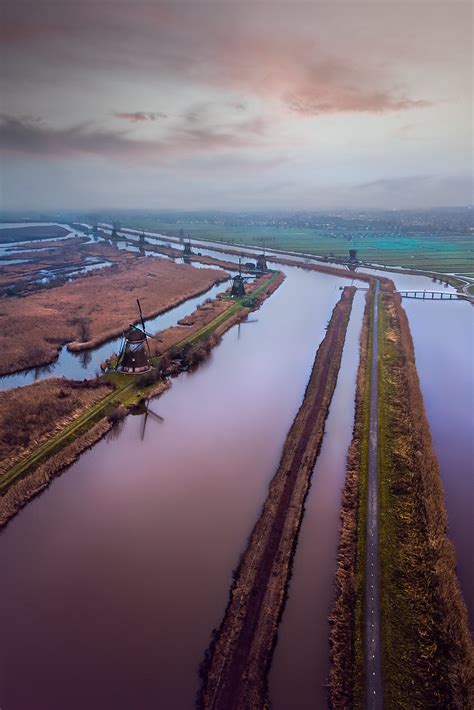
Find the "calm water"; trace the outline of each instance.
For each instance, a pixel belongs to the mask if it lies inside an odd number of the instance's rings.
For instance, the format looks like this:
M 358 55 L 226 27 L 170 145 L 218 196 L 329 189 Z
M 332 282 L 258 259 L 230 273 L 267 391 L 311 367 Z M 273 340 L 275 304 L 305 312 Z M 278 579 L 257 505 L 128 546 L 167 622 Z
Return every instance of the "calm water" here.
M 473 525 L 474 491 L 474 307 L 465 302 L 422 302 L 406 299 L 404 305 L 408 315 L 415 348 L 417 368 L 434 444 L 440 464 L 448 515 L 449 535 L 455 546 L 458 566 L 458 574 L 463 594 L 470 616 L 470 627 L 474 632 L 474 529 Z
M 255 316 L 259 322 L 231 329 L 203 367 L 174 381 L 171 389 L 151 405 L 165 420 L 161 425 L 149 417 L 144 441 L 140 442 L 141 417 L 127 417 L 117 439 L 101 441 L 10 523 L 1 538 L 0 563 L 3 574 L 0 611 L 2 633 L 0 706 L 12 710 L 63 710 L 115 708 L 192 708 L 198 684 L 197 668 L 210 637 L 210 630 L 219 624 L 226 604 L 231 574 L 264 500 L 289 427 L 301 401 L 314 356 L 333 307 L 340 295 L 339 280 L 289 267 L 287 281 Z
M 337 383 L 325 429 L 322 447 L 313 472 L 312 482 L 305 506 L 305 515 L 300 532 L 289 590 L 289 595 L 280 627 L 269 680 L 270 696 L 273 710 L 313 710 L 327 707 L 326 683 L 329 671 L 329 629 L 328 618 L 333 602 L 334 581 L 340 525 L 339 518 L 341 495 L 346 469 L 346 455 L 352 436 L 354 413 L 353 406 L 357 373 L 360 331 L 365 301 L 364 294 L 358 293 L 355 299 L 349 324 Z

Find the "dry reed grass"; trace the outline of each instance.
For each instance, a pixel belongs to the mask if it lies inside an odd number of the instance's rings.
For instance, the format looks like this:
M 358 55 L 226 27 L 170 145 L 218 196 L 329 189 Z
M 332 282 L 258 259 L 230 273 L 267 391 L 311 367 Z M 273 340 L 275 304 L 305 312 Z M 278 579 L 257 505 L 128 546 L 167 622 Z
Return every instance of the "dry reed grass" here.
M 97 273 L 86 278 L 80 278 L 63 286 L 21 298 L 1 299 L 0 304 L 0 350 L 2 354 L 0 374 L 6 374 L 27 368 L 46 364 L 54 360 L 61 346 L 70 342 L 70 349 L 77 350 L 93 347 L 121 334 L 131 322 L 137 322 L 136 298 L 140 299 L 144 317 L 154 316 L 206 290 L 213 284 L 225 278 L 224 272 L 208 269 L 195 269 L 186 265 L 177 265 L 172 262 L 150 258 L 128 260 L 117 266 L 107 269 L 107 274 Z M 88 342 L 81 342 L 81 325 L 85 320 L 89 324 L 90 336 Z
M 454 548 L 447 534 L 447 519 L 438 461 L 434 450 L 415 363 L 415 355 L 407 317 L 398 295 L 386 293 L 382 298 L 382 334 L 389 336 L 381 339 L 381 421 L 382 443 L 380 455 L 380 472 L 382 611 L 385 699 L 388 706 L 421 710 L 428 708 L 460 708 L 468 710 L 474 706 L 474 650 L 468 627 L 467 614 L 457 578 Z
M 53 378 L 22 387 L 0 392 L 0 476 L 7 471 L 19 460 L 36 448 L 110 391 L 110 387 L 103 384 L 98 387 L 79 388 L 65 379 Z

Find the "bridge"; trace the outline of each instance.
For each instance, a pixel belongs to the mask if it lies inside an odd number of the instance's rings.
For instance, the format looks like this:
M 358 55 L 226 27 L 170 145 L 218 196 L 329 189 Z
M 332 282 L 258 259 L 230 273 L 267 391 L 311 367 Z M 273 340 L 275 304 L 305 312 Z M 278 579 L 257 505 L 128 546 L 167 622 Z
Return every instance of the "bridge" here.
M 395 291 L 404 298 L 424 299 L 433 300 L 463 300 L 474 303 L 474 296 L 467 293 L 444 291 L 418 290 L 407 289 Z

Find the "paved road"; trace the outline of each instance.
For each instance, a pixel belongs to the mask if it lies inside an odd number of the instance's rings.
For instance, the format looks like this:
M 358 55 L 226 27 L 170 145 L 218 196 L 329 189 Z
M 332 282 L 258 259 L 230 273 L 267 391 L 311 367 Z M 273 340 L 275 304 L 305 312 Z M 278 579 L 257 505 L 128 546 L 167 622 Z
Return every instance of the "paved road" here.
M 381 284 L 376 281 L 372 337 L 372 357 L 370 379 L 371 388 L 370 405 L 370 434 L 368 464 L 368 507 L 366 537 L 365 616 L 365 632 L 366 704 L 367 710 L 381 710 L 383 705 L 380 626 L 380 592 L 378 538 L 379 534 L 378 517 L 378 298 Z

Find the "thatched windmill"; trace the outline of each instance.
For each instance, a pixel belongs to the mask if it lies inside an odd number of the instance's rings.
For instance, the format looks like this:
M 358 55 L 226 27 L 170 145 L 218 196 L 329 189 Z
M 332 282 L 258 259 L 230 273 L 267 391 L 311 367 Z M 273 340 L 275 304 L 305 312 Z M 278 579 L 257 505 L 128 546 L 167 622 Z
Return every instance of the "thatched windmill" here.
M 263 253 L 257 256 L 256 261 L 256 270 L 263 273 L 267 271 L 268 269 L 266 259 L 265 251 L 266 239 L 264 238 L 260 241 L 261 240 L 257 240 L 261 243 L 263 244 Z
M 115 369 L 126 373 L 139 374 L 148 371 L 151 367 L 149 357 L 150 353 L 147 338 L 147 334 L 139 300 L 137 298 L 137 303 L 142 329 L 135 325 L 131 324 L 128 330 L 125 332 L 121 349 L 117 360 Z
M 230 295 L 234 297 L 239 298 L 245 296 L 245 280 L 241 272 L 241 260 L 239 257 L 239 272 L 233 278 L 233 280 Z
M 112 227 L 111 234 L 111 238 L 114 239 L 118 239 L 118 232 L 120 228 L 120 226 L 119 222 L 115 221 L 114 220 Z

